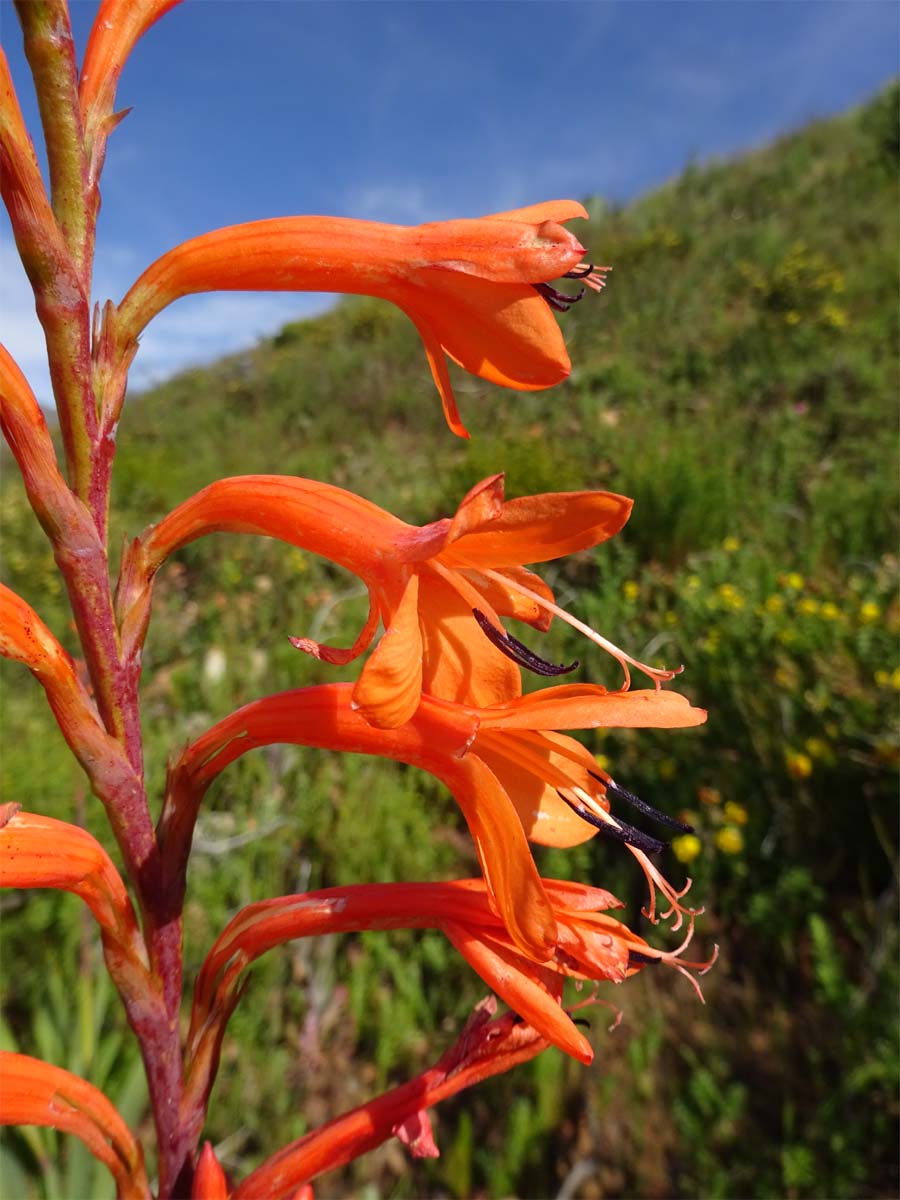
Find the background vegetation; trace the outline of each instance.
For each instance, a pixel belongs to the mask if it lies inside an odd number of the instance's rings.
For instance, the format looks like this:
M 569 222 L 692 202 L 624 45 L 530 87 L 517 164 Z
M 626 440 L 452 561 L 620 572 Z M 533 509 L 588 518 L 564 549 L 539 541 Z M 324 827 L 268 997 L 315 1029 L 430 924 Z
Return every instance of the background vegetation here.
M 896 570 L 898 95 L 894 87 L 860 111 L 816 125 L 741 160 L 699 166 L 623 210 L 592 201 L 592 253 L 614 266 L 607 292 L 564 317 L 575 370 L 566 386 L 534 396 L 501 391 L 455 374 L 471 444 L 446 434 L 415 330 L 387 304 L 352 300 L 317 320 L 290 325 L 257 349 L 175 379 L 129 405 L 121 429 L 114 525 L 133 534 L 218 475 L 261 471 L 310 475 L 350 487 L 416 523 L 451 512 L 472 482 L 504 468 L 510 493 L 604 487 L 636 497 L 633 519 L 615 543 L 542 570 L 566 605 L 638 655 L 687 666 L 682 688 L 711 711 L 704 730 L 586 737 L 623 783 L 672 813 L 691 813 L 702 839 L 676 842 L 667 868 L 675 878 L 688 866 L 706 906 L 697 945 L 723 947 L 702 1008 L 681 978 L 653 971 L 603 994 L 626 1010 L 622 1027 L 609 1035 L 603 1008 L 594 1022 L 597 1065 L 584 1070 L 551 1050 L 530 1067 L 465 1095 L 435 1114 L 442 1159 L 410 1165 L 396 1143 L 317 1185 L 317 1196 L 888 1197 L 897 1196 L 897 703 L 900 680 Z M 301 942 L 264 958 L 232 1022 L 207 1131 L 230 1167 L 243 1171 L 291 1137 L 420 1069 L 440 1053 L 483 987 L 438 935 L 397 933 Z M 279 747 L 230 767 L 204 807 L 189 880 L 187 955 L 189 972 L 236 907 L 262 896 L 353 881 L 428 878 L 473 872 L 476 864 L 452 799 L 426 776 L 391 764 Z M 264 692 L 336 676 L 289 647 L 289 632 L 347 643 L 365 613 L 360 585 L 333 567 L 271 541 L 218 537 L 188 548 L 162 574 L 145 659 L 145 729 L 156 796 L 168 752 L 234 706 Z M 86 1073 L 140 1121 L 140 1075 L 114 999 L 104 984 L 94 935 L 74 898 L 37 892 L 5 896 L 6 1041 Z M 105 832 L 31 679 L 4 671 L 2 784 L 5 797 Z M 6 576 L 58 632 L 69 629 L 58 582 L 12 471 L 3 483 Z M 101 1196 L 89 1164 L 69 1143 L 57 1168 L 54 1137 L 31 1129 L 4 1143 L 3 1195 Z M 570 853 L 540 853 L 544 873 L 589 879 L 620 894 L 637 924 L 643 886 L 628 856 L 602 841 Z M 616 665 L 557 628 L 540 647 L 548 657 L 581 656 L 584 678 L 613 682 Z

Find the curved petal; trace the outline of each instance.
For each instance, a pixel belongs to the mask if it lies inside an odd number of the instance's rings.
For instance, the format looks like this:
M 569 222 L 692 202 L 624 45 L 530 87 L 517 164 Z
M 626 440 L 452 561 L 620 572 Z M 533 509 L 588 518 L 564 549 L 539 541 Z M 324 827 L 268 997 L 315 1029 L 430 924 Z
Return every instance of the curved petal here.
M 685 728 L 703 724 L 707 717 L 706 710 L 694 707 L 686 696 L 673 691 L 644 689 L 625 692 L 608 692 L 601 686 L 574 684 L 549 688 L 521 697 L 516 701 L 479 712 L 480 728 L 488 729 L 554 730 L 600 728 Z
M 63 1069 L 26 1055 L 0 1051 L 0 1125 L 44 1125 L 77 1136 L 94 1156 L 106 1165 L 116 1180 L 118 1196 L 123 1200 L 148 1200 L 151 1194 L 146 1177 L 141 1149 L 119 1113 L 103 1093 L 85 1080 Z
M 471 606 L 447 583 L 434 573 L 423 571 L 420 580 L 419 616 L 423 650 L 422 689 L 434 697 L 473 706 L 488 706 L 505 702 L 522 694 L 519 668 L 489 641 L 473 619 Z
M 443 412 L 448 426 L 453 433 L 462 438 L 467 440 L 471 437 L 460 416 L 447 367 L 444 348 L 437 332 L 419 310 L 401 305 L 403 309 L 415 325 L 422 341 L 433 380 L 441 398 Z
M 514 943 L 534 962 L 544 962 L 553 955 L 557 932 L 553 911 L 530 853 L 524 831 L 512 801 L 486 764 L 472 754 L 454 764 L 446 764 L 438 775 L 450 787 L 463 813 L 476 847 L 489 891 L 506 928 Z
M 17 811 L 15 805 L 6 805 L 0 815 L 0 887 L 49 888 L 69 891 L 83 899 L 105 932 L 131 944 L 138 944 L 140 937 L 130 898 L 120 875 L 106 852 L 93 836 L 78 826 L 34 813 Z
M 619 532 L 630 516 L 634 501 L 618 494 L 600 491 L 553 493 L 523 497 L 506 502 L 499 516 L 461 537 L 440 552 L 439 560 L 447 566 L 471 566 L 508 567 L 551 560 L 598 545 Z
M 445 934 L 462 956 L 508 1006 L 550 1042 L 585 1064 L 591 1064 L 594 1051 L 563 1009 L 542 978 L 542 970 L 502 944 L 481 933 L 475 936 L 463 926 L 448 922 L 443 925 Z
M 424 317 L 448 355 L 470 373 L 497 384 L 520 390 L 538 390 L 558 384 L 570 374 L 571 366 L 561 331 L 547 303 L 529 284 L 500 284 L 469 276 L 459 276 L 448 272 L 434 275 L 415 300 L 416 321 Z
M 543 597 L 550 603 L 554 603 L 554 595 L 551 588 L 538 576 L 524 567 L 511 566 L 499 569 L 496 574 L 510 580 L 514 586 L 506 587 L 497 579 L 483 575 L 474 569 L 463 569 L 459 572 L 482 594 L 498 615 L 514 618 L 530 625 L 541 632 L 549 630 L 554 615 L 518 589 L 525 588 Z
M 419 625 L 419 575 L 412 573 L 390 624 L 375 650 L 366 663 L 353 692 L 353 707 L 373 726 L 390 729 L 404 725 L 412 717 L 419 705 L 422 692 L 423 648 Z
M 557 787 L 570 784 L 568 776 L 573 773 L 571 763 L 561 756 L 554 756 L 549 742 L 538 752 L 545 761 L 545 769 L 542 774 L 539 766 L 518 763 L 498 750 L 498 739 L 476 738 L 473 750 L 497 778 L 513 803 L 528 839 L 536 844 L 565 848 L 582 844 L 596 835 L 597 829 L 581 818 L 558 796 Z M 553 777 L 553 782 L 548 782 L 546 775 Z
M 289 641 L 297 649 L 331 665 L 346 665 L 368 649 L 377 631 L 381 617 L 379 606 L 370 592 L 369 597 L 369 611 L 363 628 L 351 647 L 345 649 L 325 645 L 308 638 L 290 636 Z
M 537 222 L 550 221 L 561 223 L 575 218 L 588 219 L 588 213 L 581 203 L 571 200 L 558 200 L 541 202 L 517 209 L 486 216 L 485 220 L 512 220 L 528 222 Z
M 500 516 L 503 510 L 505 477 L 503 473 L 498 473 L 483 480 L 472 487 L 460 503 L 447 531 L 446 540 L 447 545 L 489 521 L 493 520 Z

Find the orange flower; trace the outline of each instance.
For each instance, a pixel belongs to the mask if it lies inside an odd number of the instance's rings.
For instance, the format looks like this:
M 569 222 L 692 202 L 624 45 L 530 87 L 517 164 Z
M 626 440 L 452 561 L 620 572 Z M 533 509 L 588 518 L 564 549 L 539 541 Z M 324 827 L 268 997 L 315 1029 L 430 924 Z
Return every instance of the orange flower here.
M 488 705 L 520 695 L 521 683 L 517 663 L 551 676 L 569 670 L 547 663 L 504 632 L 501 617 L 512 617 L 545 631 L 556 614 L 617 657 L 627 676 L 629 662 L 660 682 L 676 673 L 642 665 L 556 605 L 550 588 L 521 564 L 545 561 L 597 545 L 618 532 L 629 516 L 632 501 L 616 494 L 597 491 L 546 494 L 504 501 L 502 474 L 483 480 L 466 495 L 453 517 L 414 527 L 347 491 L 318 482 L 282 476 L 251 476 L 220 480 L 191 497 L 133 543 L 126 556 L 116 599 L 127 653 L 135 653 L 146 631 L 153 575 L 171 552 L 197 538 L 214 531 L 251 532 L 277 537 L 335 561 L 362 577 L 370 592 L 370 616 L 354 645 L 347 650 L 324 646 L 306 638 L 291 639 L 298 648 L 332 664 L 346 664 L 370 646 L 381 620 L 387 631 L 364 668 L 354 691 L 354 703 L 369 722 L 385 729 L 401 725 L 413 716 L 422 692 L 475 705 Z
M 591 1062 L 593 1049 L 560 1005 L 563 979 L 620 982 L 649 964 L 665 962 L 687 975 L 687 969 L 704 971 L 712 963 L 683 963 L 678 960 L 691 934 L 675 952 L 659 952 L 603 910 L 623 907 L 609 892 L 563 881 L 542 880 L 558 925 L 558 943 L 550 961 L 536 964 L 514 945 L 493 909 L 482 878 L 439 883 L 357 885 L 262 901 L 243 908 L 221 934 L 205 959 L 196 983 L 188 1044 L 191 1085 L 208 1091 L 227 1022 L 243 990 L 244 971 L 264 952 L 291 939 L 332 933 L 401 928 L 435 928 L 443 931 L 490 987 L 548 1041 L 582 1061 Z
M 106 800 L 113 795 L 134 795 L 136 777 L 122 747 L 103 727 L 93 701 L 78 676 L 73 660 L 30 606 L 12 590 L 0 584 L 0 654 L 25 665 L 42 685 L 59 727 L 70 747 L 87 774 L 97 794 Z
M 133 962 L 146 968 L 146 955 L 129 896 L 121 877 L 103 847 L 85 830 L 77 826 L 37 814 L 20 811 L 16 803 L 0 806 L 0 887 L 51 888 L 69 891 L 79 896 L 88 906 L 101 927 L 105 949 L 119 956 L 125 955 Z
M 144 1167 L 142 1150 L 120 1115 L 103 1093 L 83 1079 L 63 1069 L 21 1054 L 0 1051 L 0 1125 L 39 1125 L 74 1134 L 82 1141 L 94 1157 L 106 1165 L 114 1177 L 121 1200 L 149 1200 L 151 1195 Z
M 392 730 L 376 730 L 354 709 L 352 685 L 336 684 L 289 691 L 260 699 L 229 715 L 187 747 L 173 769 L 160 826 L 162 849 L 176 878 L 183 872 L 199 802 L 211 782 L 228 764 L 251 749 L 279 742 L 378 755 L 425 769 L 444 782 L 455 795 L 472 834 L 490 895 L 514 944 L 531 959 L 542 963 L 553 956 L 558 934 L 552 907 L 534 865 L 525 837 L 554 845 L 572 845 L 594 835 L 598 828 L 627 843 L 648 875 L 652 899 L 654 886 L 661 888 L 675 912 L 693 915 L 678 904 L 679 897 L 646 857 L 662 844 L 608 814 L 606 795 L 630 800 L 630 794 L 614 785 L 580 744 L 551 732 L 564 727 L 686 727 L 702 723 L 707 715 L 676 693 L 647 691 L 612 693 L 586 685 L 551 689 L 492 708 L 477 708 L 424 696 L 411 722 Z
M 458 414 L 444 355 L 479 377 L 517 390 L 537 390 L 555 385 L 568 376 L 571 365 L 551 307 L 563 312 L 584 293 L 569 296 L 549 286 L 549 281 L 567 276 L 600 291 L 607 268 L 582 263 L 584 247 L 560 222 L 588 215 L 579 202 L 551 201 L 478 219 L 456 220 L 410 227 L 324 216 L 293 216 L 253 222 L 212 231 L 178 246 L 153 263 L 134 284 L 110 319 L 106 334 L 113 360 L 108 366 L 131 356 L 140 333 L 157 313 L 182 296 L 215 290 L 318 291 L 364 294 L 388 299 L 409 315 L 419 331 L 450 429 L 462 436 L 468 436 Z

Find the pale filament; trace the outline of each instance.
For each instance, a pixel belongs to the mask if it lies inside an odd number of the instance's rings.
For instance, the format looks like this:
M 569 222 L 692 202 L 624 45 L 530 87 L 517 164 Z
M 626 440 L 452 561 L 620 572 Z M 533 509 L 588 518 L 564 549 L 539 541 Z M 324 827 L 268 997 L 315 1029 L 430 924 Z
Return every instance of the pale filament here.
M 688 961 L 680 960 L 680 956 L 692 940 L 694 929 L 694 915 L 690 919 L 687 933 L 680 946 L 674 950 L 666 952 L 652 948 L 662 962 L 680 973 L 686 978 L 694 989 L 701 1002 L 705 1004 L 705 999 L 696 977 L 689 972 L 693 971 L 702 976 L 708 972 L 717 960 L 720 948 L 715 944 L 711 957 L 706 962 Z
M 480 573 L 496 582 L 505 588 L 509 588 L 532 600 L 542 608 L 569 624 L 617 659 L 624 671 L 624 683 L 623 690 L 627 691 L 631 685 L 630 664 L 653 680 L 658 691 L 662 682 L 670 680 L 682 671 L 683 666 L 676 669 L 654 668 L 642 663 L 632 657 L 584 623 L 555 604 L 525 586 L 490 568 L 478 568 Z
M 655 925 L 677 913 L 672 928 L 673 932 L 680 929 L 686 915 L 691 921 L 705 910 L 687 908 L 678 902 L 689 891 L 692 882 L 690 878 L 680 891 L 675 889 L 661 874 L 650 860 L 645 852 L 627 842 L 628 849 L 638 862 L 647 880 L 650 896 L 648 907 L 641 910 L 643 915 Z M 620 824 L 585 791 L 577 787 L 572 790 L 582 804 L 603 821 L 620 830 Z M 657 888 L 669 903 L 668 909 L 657 916 L 656 911 Z
M 612 269 L 608 266 L 594 265 L 589 274 L 580 277 L 580 282 L 585 285 L 598 292 L 602 290 L 606 283 L 605 273 Z M 581 267 L 585 267 L 591 264 L 580 264 Z

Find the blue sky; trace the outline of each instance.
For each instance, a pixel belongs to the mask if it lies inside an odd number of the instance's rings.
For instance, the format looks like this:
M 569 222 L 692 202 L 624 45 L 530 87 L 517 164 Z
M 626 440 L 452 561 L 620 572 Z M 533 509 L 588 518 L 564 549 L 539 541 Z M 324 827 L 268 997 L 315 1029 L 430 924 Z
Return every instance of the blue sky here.
M 111 138 L 102 192 L 95 299 L 120 298 L 145 265 L 177 243 L 215 226 L 288 213 L 328 213 L 407 223 L 486 213 L 550 198 L 593 194 L 623 201 L 675 175 L 687 162 L 750 148 L 809 120 L 862 101 L 898 71 L 899 6 L 892 0 L 589 0 L 521 0 L 308 2 L 296 0 L 188 0 L 157 23 L 138 44 L 122 75 L 117 104 L 134 110 Z M 131 379 L 137 386 L 250 344 L 292 318 L 322 310 L 330 300 L 323 296 L 240 293 L 182 300 L 153 322 L 145 335 Z M 41 336 L 4 215 L 0 220 L 0 318 L 3 340 L 25 369 L 42 401 L 49 401 Z M 36 109 L 12 5 L 0 0 L 2 36 L 26 119 L 37 139 Z M 80 56 L 97 6 L 91 0 L 74 0 L 71 16 Z

